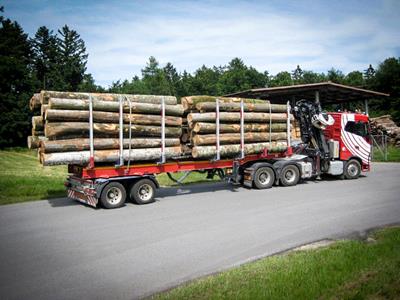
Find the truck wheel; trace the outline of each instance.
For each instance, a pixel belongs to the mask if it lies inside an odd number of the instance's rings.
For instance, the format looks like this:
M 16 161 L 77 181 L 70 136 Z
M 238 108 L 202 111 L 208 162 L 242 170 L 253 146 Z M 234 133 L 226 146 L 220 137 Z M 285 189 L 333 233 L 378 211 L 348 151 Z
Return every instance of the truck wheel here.
M 294 165 L 287 165 L 282 169 L 281 174 L 280 181 L 282 186 L 293 186 L 297 184 L 300 178 L 300 173 L 298 168 Z
M 154 202 L 154 198 L 156 187 L 153 181 L 149 179 L 141 179 L 132 185 L 130 192 L 130 194 L 131 200 L 140 205 Z
M 271 188 L 275 180 L 275 174 L 271 167 L 261 167 L 256 170 L 256 171 L 254 175 L 254 179 L 253 179 L 255 187 L 258 189 L 264 189 Z
M 361 172 L 361 166 L 359 162 L 357 160 L 351 159 L 346 163 L 344 173 L 344 177 L 347 179 L 356 179 L 360 176 Z
M 108 208 L 109 209 L 121 207 L 125 202 L 126 198 L 126 191 L 123 185 L 117 182 L 109 182 L 104 188 L 101 194 L 100 201 L 100 202 L 104 208 Z

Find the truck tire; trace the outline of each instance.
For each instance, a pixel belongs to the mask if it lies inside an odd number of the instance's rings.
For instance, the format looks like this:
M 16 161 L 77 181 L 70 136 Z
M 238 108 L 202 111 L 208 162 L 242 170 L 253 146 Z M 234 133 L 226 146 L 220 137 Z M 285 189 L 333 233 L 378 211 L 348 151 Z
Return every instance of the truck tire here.
M 300 173 L 298 168 L 294 165 L 290 164 L 291 165 L 287 165 L 282 169 L 280 177 L 280 182 L 282 186 L 293 186 L 297 184 L 300 178 Z
M 266 189 L 271 188 L 275 180 L 275 174 L 272 168 L 268 167 L 261 167 L 256 170 L 256 171 L 253 178 L 254 186 L 258 189 Z
M 156 187 L 153 181 L 149 179 L 142 179 L 140 180 L 139 180 L 133 184 L 130 190 L 130 196 L 131 200 L 140 205 L 147 204 L 151 203 L 155 201 L 154 199 L 156 188 Z
M 360 176 L 361 172 L 361 165 L 357 160 L 353 159 L 351 159 L 346 163 L 344 171 L 344 175 L 345 179 L 356 179 Z
M 126 198 L 126 192 L 125 188 L 121 183 L 117 182 L 109 182 L 104 188 L 101 194 L 100 201 L 101 204 L 104 208 L 111 209 L 120 207 L 124 205 Z

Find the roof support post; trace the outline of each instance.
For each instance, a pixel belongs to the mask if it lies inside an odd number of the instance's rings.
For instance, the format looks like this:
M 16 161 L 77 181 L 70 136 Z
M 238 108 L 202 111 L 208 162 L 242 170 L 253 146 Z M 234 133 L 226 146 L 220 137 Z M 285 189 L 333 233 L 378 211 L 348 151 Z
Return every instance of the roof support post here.
M 315 92 L 315 104 L 319 104 L 320 102 L 320 95 L 318 90 L 316 91 Z
M 365 113 L 368 117 L 369 115 L 369 110 L 368 103 L 368 99 L 365 99 L 364 102 L 364 107 Z

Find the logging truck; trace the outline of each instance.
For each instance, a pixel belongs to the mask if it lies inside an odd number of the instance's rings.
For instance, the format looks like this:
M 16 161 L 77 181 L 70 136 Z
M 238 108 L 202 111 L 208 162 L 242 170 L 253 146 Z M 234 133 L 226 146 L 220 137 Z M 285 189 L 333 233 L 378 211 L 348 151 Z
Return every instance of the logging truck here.
M 105 208 L 115 208 L 123 206 L 126 201 L 130 200 L 138 204 L 147 204 L 155 201 L 156 190 L 159 186 L 156 178 L 156 174 L 167 173 L 170 178 L 179 183 L 190 172 L 207 172 L 210 177 L 216 175 L 226 179 L 232 184 L 241 185 L 246 188 L 269 189 L 275 185 L 288 186 L 293 186 L 302 180 L 319 177 L 324 174 L 337 176 L 343 179 L 357 179 L 361 173 L 370 170 L 371 147 L 369 136 L 369 120 L 367 115 L 359 113 L 338 112 L 326 113 L 321 110 L 320 104 L 312 101 L 302 100 L 296 103 L 292 109 L 288 103 L 287 120 L 287 147 L 285 151 L 277 152 L 271 152 L 265 149 L 256 154 L 245 155 L 244 131 L 243 117 L 241 117 L 241 132 L 240 153 L 237 157 L 226 159 L 220 157 L 219 149 L 218 112 L 216 122 L 217 126 L 216 157 L 210 160 L 199 160 L 181 157 L 166 160 L 163 156 L 158 163 L 134 163 L 111 165 L 94 166 L 93 161 L 87 166 L 75 165 L 68 165 L 69 176 L 65 184 L 67 188 L 68 197 L 95 207 L 99 204 Z M 289 114 L 293 114 L 299 125 L 301 136 L 301 141 L 291 141 Z M 171 175 L 178 172 L 185 175 L 178 180 Z

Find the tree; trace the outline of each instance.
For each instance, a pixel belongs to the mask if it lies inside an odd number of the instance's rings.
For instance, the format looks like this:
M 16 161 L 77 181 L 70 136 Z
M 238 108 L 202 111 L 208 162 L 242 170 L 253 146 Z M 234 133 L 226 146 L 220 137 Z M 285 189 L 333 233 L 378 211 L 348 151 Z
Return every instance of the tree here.
M 163 70 L 159 66 L 159 64 L 155 57 L 151 56 L 149 60 L 144 69 L 142 69 L 142 80 L 146 90 L 148 94 L 163 95 L 168 95 L 170 91 L 169 88 L 169 84 L 165 74 Z
M 302 83 L 303 75 L 304 72 L 303 71 L 300 67 L 298 64 L 296 69 L 292 71 L 292 78 L 295 83 L 295 84 Z
M 311 71 L 304 71 L 303 74 L 302 83 L 307 84 L 323 82 L 327 80 L 327 79 L 324 73 L 318 73 Z
M 221 94 L 221 90 L 219 84 L 221 73 L 221 69 L 216 67 L 209 68 L 204 65 L 202 67 L 196 70 L 194 76 L 190 79 L 189 83 L 190 87 L 189 89 L 192 94 L 201 95 L 212 95 L 216 96 Z
M 282 86 L 286 86 L 293 85 L 293 81 L 290 73 L 286 71 L 285 71 L 277 73 L 275 76 L 274 75 L 271 79 L 270 84 L 271 87 Z
M 0 117 L 0 148 L 11 146 L 23 146 L 26 142 L 26 137 L 28 134 L 30 126 L 29 119 L 30 113 L 28 107 L 28 101 L 33 92 L 32 85 L 33 83 L 30 75 L 32 51 L 28 36 L 23 30 L 19 24 L 1 16 L 0 19 Z
M 78 91 L 83 92 L 104 92 L 105 90 L 104 88 L 95 84 L 95 81 L 92 75 L 93 74 L 87 73 L 89 74 L 84 74 L 83 77 L 82 81 L 79 85 L 78 87 Z
M 33 49 L 33 65 L 34 73 L 38 81 L 38 87 L 41 89 L 46 89 L 55 90 L 59 89 L 63 86 L 62 81 L 63 80 L 61 75 L 59 65 L 60 55 L 58 39 L 49 29 L 42 25 L 37 31 L 34 37 L 31 41 Z
M 163 70 L 168 84 L 169 94 L 170 95 L 178 96 L 177 95 L 180 89 L 179 85 L 180 83 L 180 76 L 175 68 L 172 64 L 173 63 L 168 62 L 163 69 Z
M 57 32 L 62 36 L 57 38 L 60 46 L 60 68 L 63 79 L 63 86 L 61 87 L 63 90 L 76 91 L 78 90 L 78 87 L 81 83 L 84 77 L 86 71 L 86 67 L 88 56 L 86 52 L 86 48 L 83 39 L 81 39 L 79 34 L 74 30 L 72 30 L 66 25 Z
M 364 81 L 363 74 L 359 71 L 352 71 L 346 75 L 344 79 L 344 83 L 351 86 L 362 87 L 364 86 Z
M 372 79 L 375 75 L 375 69 L 373 68 L 371 64 L 370 64 L 368 68 L 365 70 L 364 71 L 364 77 L 367 81 Z
M 345 77 L 342 71 L 332 68 L 328 71 L 327 78 L 328 80 L 335 83 L 343 84 L 344 82 L 344 77 Z

